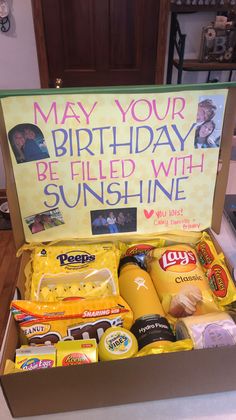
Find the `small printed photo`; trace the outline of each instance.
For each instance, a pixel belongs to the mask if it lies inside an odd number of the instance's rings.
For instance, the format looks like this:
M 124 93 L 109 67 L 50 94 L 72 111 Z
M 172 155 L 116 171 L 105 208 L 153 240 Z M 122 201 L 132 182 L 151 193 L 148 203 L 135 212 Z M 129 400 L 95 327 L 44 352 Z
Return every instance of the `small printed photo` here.
M 55 227 L 62 225 L 64 222 L 62 215 L 59 209 L 57 208 L 56 208 L 51 210 L 40 213 L 26 217 L 25 220 L 32 234 L 33 234 Z
M 225 97 L 222 95 L 213 95 L 211 96 L 203 96 L 199 98 L 198 109 L 196 119 L 196 126 L 194 143 L 194 147 L 198 149 L 201 148 L 215 148 L 220 146 L 221 137 L 223 121 L 224 113 Z
M 121 208 L 116 210 L 111 209 L 91 211 L 90 213 L 91 219 L 91 224 L 92 234 L 95 235 L 107 234 L 116 233 L 133 232 L 137 230 L 137 208 Z
M 18 124 L 9 131 L 8 135 L 9 141 L 17 163 L 23 163 L 28 162 L 45 159 L 50 157 L 45 141 L 44 136 L 42 132 L 36 125 L 29 123 L 22 124 Z

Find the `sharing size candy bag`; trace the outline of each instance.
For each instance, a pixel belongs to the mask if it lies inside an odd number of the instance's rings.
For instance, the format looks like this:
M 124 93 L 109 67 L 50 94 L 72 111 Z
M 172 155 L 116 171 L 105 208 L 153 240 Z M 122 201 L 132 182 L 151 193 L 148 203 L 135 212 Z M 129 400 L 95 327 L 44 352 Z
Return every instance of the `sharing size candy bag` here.
M 32 252 L 31 263 L 32 267 L 31 290 L 26 290 L 26 297 L 32 300 L 38 301 L 53 302 L 73 297 L 93 298 L 98 297 L 104 297 L 119 294 L 117 273 L 118 265 L 117 251 L 114 244 L 110 243 L 103 244 L 76 244 L 70 245 L 64 244 L 60 244 L 44 246 L 35 246 Z
M 11 310 L 14 316 L 15 320 L 19 322 L 20 327 L 29 344 L 53 344 L 62 340 L 72 340 L 94 338 L 98 341 L 106 329 L 112 326 L 122 326 L 127 329 L 130 329 L 133 321 L 133 314 L 126 302 L 119 296 L 113 296 L 100 299 L 80 299 L 56 302 L 54 303 L 50 302 L 46 303 L 22 300 L 16 300 L 11 303 Z
M 215 302 L 209 286 L 208 281 L 202 269 L 197 257 L 195 250 L 191 247 L 187 245 L 176 244 L 168 247 L 156 249 L 149 252 L 146 258 L 147 269 L 153 281 L 162 304 L 163 308 L 167 314 L 174 318 L 184 317 L 195 314 L 203 314 L 219 310 Z

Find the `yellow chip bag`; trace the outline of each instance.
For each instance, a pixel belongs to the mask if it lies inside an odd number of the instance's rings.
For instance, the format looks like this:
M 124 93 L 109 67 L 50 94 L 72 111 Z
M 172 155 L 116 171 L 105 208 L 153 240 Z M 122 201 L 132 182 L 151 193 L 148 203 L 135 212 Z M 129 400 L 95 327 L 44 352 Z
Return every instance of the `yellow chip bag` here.
M 72 297 L 79 297 L 90 298 L 111 296 L 119 294 L 117 272 L 118 266 L 117 253 L 113 244 L 108 243 L 102 244 L 59 245 L 41 246 L 36 246 L 33 251 L 32 258 L 32 274 L 30 300 L 53 302 L 66 299 Z
M 133 315 L 131 310 L 124 300 L 119 295 L 100 299 L 79 299 L 55 302 L 56 303 L 49 302 L 45 303 L 32 301 L 20 300 L 11 301 L 11 310 L 14 316 L 15 320 L 19 322 L 20 328 L 27 339 L 29 344 L 53 344 L 61 340 L 73 340 L 94 338 L 99 342 L 100 338 L 106 329 L 112 326 L 122 326 L 127 329 L 130 329 L 133 321 Z
M 195 314 L 202 314 L 217 311 L 218 309 L 213 297 L 206 277 L 198 260 L 195 250 L 191 247 L 187 245 L 176 244 L 168 247 L 156 249 L 149 252 L 146 259 L 147 269 L 153 281 L 162 304 L 163 308 L 167 314 L 174 318 L 189 316 Z
M 234 282 L 226 265 L 223 254 L 220 254 L 214 261 L 207 272 L 207 275 L 210 287 L 218 303 L 223 306 L 229 305 L 236 300 L 236 288 Z
M 212 263 L 217 256 L 217 252 L 211 239 L 209 235 L 205 232 L 204 231 L 201 239 L 199 243 L 197 244 L 196 249 L 200 262 L 204 268 L 209 268 Z

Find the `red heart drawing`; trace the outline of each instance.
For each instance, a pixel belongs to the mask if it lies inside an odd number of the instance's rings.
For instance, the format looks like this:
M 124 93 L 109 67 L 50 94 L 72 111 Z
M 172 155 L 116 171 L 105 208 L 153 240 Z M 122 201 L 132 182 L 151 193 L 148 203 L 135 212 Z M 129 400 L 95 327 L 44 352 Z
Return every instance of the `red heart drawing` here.
M 145 209 L 144 212 L 144 214 L 147 219 L 151 218 L 154 213 L 154 210 L 149 211 Z

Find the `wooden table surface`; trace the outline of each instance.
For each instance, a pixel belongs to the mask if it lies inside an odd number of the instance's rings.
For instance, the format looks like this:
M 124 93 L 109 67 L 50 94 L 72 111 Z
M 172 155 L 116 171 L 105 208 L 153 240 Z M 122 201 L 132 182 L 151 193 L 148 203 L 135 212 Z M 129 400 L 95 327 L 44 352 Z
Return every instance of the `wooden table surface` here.
M 3 339 L 9 313 L 9 309 L 10 303 L 14 294 L 18 270 L 19 270 L 20 258 L 16 258 L 16 248 L 15 248 L 12 230 L 0 230 L 0 348 Z

